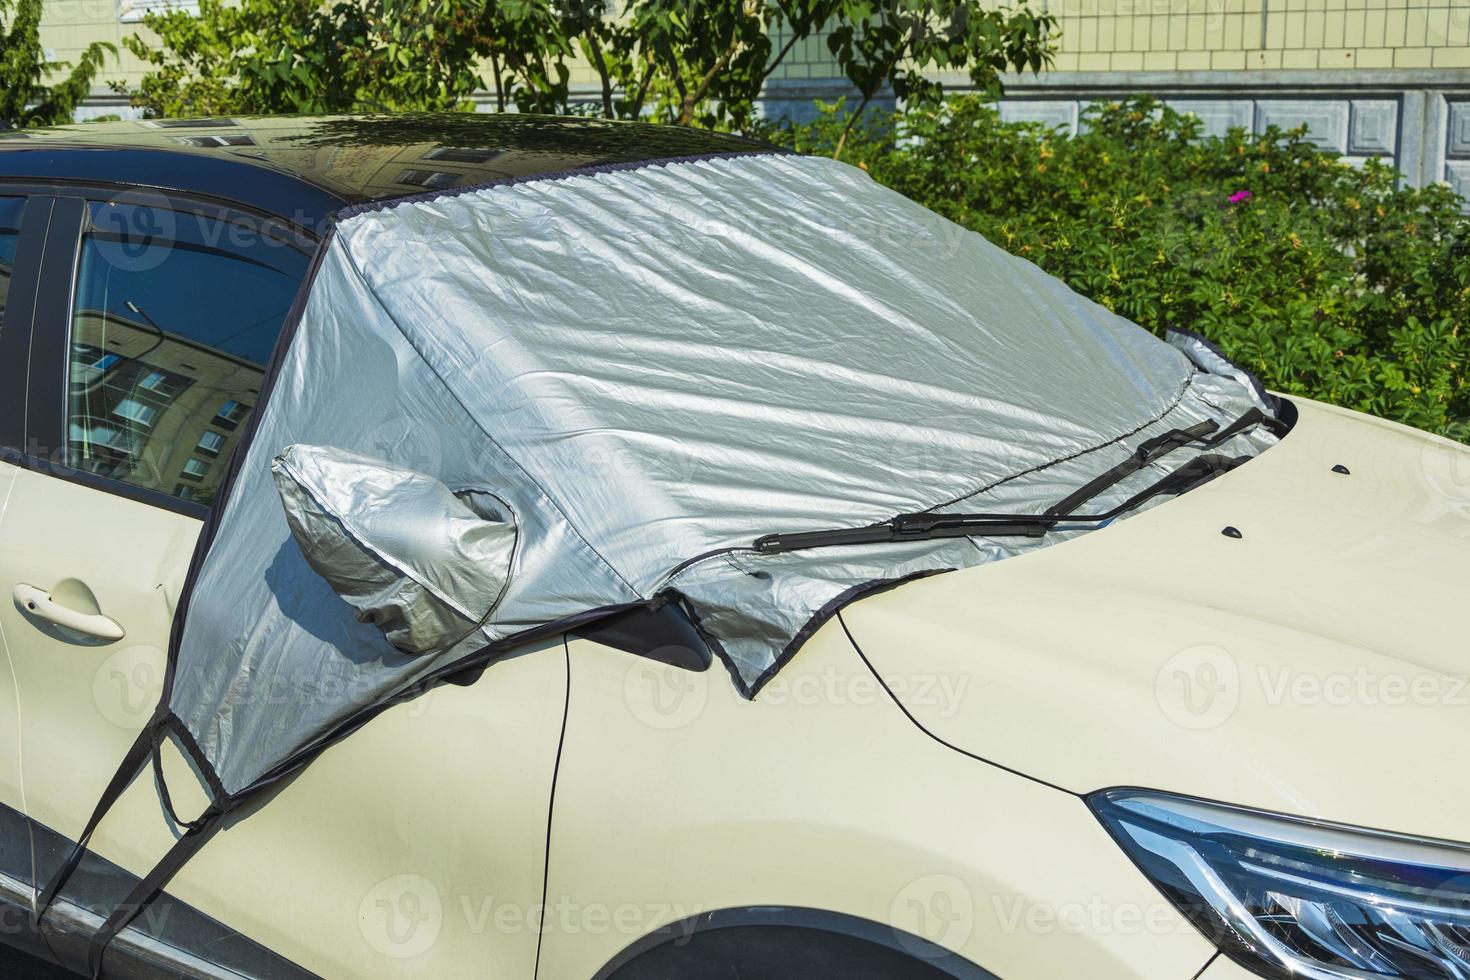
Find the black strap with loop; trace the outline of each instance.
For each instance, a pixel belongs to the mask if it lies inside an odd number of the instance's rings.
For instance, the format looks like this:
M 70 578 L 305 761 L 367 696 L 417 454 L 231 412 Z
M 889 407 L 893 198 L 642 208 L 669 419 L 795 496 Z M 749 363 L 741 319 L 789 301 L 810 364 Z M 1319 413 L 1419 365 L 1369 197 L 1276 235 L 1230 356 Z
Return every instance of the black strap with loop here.
M 147 763 L 150 755 L 154 754 L 164 729 L 163 712 L 161 708 L 142 729 L 99 799 L 90 818 L 65 860 L 40 895 L 32 916 L 33 923 L 38 927 L 42 918 L 62 888 L 75 871 L 85 853 L 86 846 L 101 820 Z
M 101 821 L 131 783 L 151 762 L 161 803 L 172 822 L 184 832 L 160 861 L 114 909 L 89 942 L 88 969 L 93 978 L 99 977 L 106 947 L 162 890 L 182 866 L 218 829 L 228 806 L 217 797 L 198 818 L 190 822 L 179 817 L 169 796 L 162 769 L 161 746 L 170 728 L 168 710 L 162 705 L 140 732 L 99 799 L 90 818 L 65 859 L 39 896 L 31 919 L 39 931 L 42 919 L 80 864 L 91 838 Z
M 163 858 L 114 909 L 97 933 L 91 939 L 88 952 L 88 971 L 95 980 L 100 976 L 104 952 L 111 941 L 120 932 L 155 899 L 176 873 L 213 835 L 220 825 L 224 813 L 212 804 L 174 844 Z

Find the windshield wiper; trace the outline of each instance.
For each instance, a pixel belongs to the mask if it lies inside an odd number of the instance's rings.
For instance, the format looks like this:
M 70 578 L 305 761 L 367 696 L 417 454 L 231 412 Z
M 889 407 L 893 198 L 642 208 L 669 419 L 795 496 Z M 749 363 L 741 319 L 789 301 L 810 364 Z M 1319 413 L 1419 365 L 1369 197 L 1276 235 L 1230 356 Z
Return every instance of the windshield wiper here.
M 1140 444 L 1130 457 L 1091 480 L 1048 510 L 1047 514 L 1071 514 L 1080 506 L 1135 473 L 1178 448 L 1207 438 L 1219 428 L 1218 422 L 1209 419 L 1190 427 L 1173 429 Z
M 992 513 L 942 513 L 924 512 L 898 515 L 884 522 L 863 527 L 764 535 L 752 544 L 757 553 L 771 554 L 841 545 L 856 545 L 970 536 L 1040 538 L 1060 524 L 1099 526 L 1157 496 L 1182 493 L 1240 464 L 1248 457 L 1231 458 L 1218 454 L 1201 455 L 1107 512 L 1096 514 L 1076 514 L 1075 509 L 1135 473 L 1177 449 L 1196 443 L 1211 448 L 1258 424 L 1274 425 L 1276 420 L 1255 407 L 1221 430 L 1213 419 L 1189 427 L 1171 430 L 1142 442 L 1128 459 L 1099 475 L 1042 514 L 1027 515 Z
M 1191 461 L 1112 509 L 1098 514 L 1063 514 L 1050 511 L 1040 515 L 1025 515 L 992 513 L 952 514 L 922 513 L 899 515 L 887 521 L 865 527 L 767 535 L 754 541 L 753 548 L 758 553 L 771 554 L 839 545 L 852 545 L 978 536 L 1040 538 L 1057 526 L 1100 525 L 1112 520 L 1156 496 L 1182 493 L 1245 462 L 1249 457 L 1229 457 L 1218 454 L 1204 454 Z

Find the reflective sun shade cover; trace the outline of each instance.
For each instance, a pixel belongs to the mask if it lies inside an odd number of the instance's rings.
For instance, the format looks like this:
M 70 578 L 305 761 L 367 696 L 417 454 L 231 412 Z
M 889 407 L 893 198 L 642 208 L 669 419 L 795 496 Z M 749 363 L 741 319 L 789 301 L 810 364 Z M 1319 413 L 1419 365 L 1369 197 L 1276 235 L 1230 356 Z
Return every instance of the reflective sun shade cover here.
M 853 596 L 914 577 L 980 564 L 1088 532 L 1062 528 L 1040 540 L 948 539 L 762 555 L 750 547 L 763 534 L 862 526 L 915 510 L 1041 512 L 1161 433 L 1213 419 L 1223 427 L 1258 405 L 1251 385 L 1083 298 L 1046 273 L 876 183 L 860 170 L 826 159 L 764 153 L 598 169 L 365 207 L 342 215 L 317 271 L 186 598 L 169 706 L 232 792 L 365 709 L 483 648 L 604 611 L 657 600 L 681 602 L 746 694 L 755 694 L 822 620 Z M 458 644 L 423 655 L 404 654 L 342 601 L 301 556 L 271 479 L 271 460 L 292 444 L 334 448 L 459 487 L 490 490 L 516 518 L 517 564 L 492 612 Z M 1211 451 L 1250 457 L 1275 441 L 1257 426 Z M 1095 500 L 1102 511 L 1168 472 L 1153 466 Z

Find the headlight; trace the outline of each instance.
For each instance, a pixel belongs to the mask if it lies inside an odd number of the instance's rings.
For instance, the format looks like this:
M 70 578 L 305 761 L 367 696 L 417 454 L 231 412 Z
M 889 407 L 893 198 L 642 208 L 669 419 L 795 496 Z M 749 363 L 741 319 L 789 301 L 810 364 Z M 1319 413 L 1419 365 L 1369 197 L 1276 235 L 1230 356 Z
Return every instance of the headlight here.
M 1165 895 L 1229 956 L 1255 972 L 1274 978 L 1333 980 L 1392 977 L 1416 980 L 1467 980 L 1470 976 L 1470 847 L 1303 820 L 1167 795 L 1133 790 L 1116 790 L 1092 795 L 1088 801 L 1115 838 Z

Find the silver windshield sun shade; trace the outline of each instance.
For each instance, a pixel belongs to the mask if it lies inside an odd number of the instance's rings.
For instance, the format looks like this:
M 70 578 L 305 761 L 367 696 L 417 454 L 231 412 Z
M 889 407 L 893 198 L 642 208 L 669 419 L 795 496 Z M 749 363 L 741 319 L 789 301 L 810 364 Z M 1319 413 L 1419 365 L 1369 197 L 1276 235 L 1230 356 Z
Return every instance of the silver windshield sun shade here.
M 1263 403 L 1247 377 L 1208 350 L 1184 352 L 1078 295 L 1035 267 L 832 160 L 765 153 L 598 170 L 414 199 L 345 213 L 329 239 L 197 559 L 176 639 L 166 709 L 223 791 L 235 795 L 437 672 L 567 624 L 650 601 L 677 601 L 723 658 L 742 692 L 754 696 L 813 629 L 849 599 L 906 579 L 992 561 L 1090 532 L 1088 526 L 1059 524 L 1043 536 L 945 537 L 766 553 L 752 547 L 759 537 L 868 526 L 900 515 L 988 512 L 1040 514 L 1113 467 L 1123 476 L 1088 502 L 1095 514 L 1131 499 L 1203 449 L 1122 467 L 1144 443 L 1178 430 L 1221 431 Z M 1219 459 L 1255 455 L 1275 441 L 1264 426 L 1243 426 L 1208 448 Z

